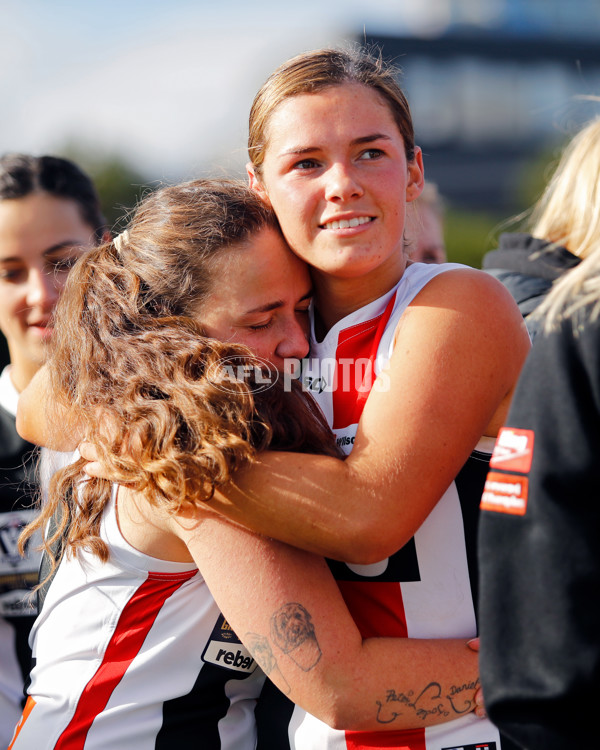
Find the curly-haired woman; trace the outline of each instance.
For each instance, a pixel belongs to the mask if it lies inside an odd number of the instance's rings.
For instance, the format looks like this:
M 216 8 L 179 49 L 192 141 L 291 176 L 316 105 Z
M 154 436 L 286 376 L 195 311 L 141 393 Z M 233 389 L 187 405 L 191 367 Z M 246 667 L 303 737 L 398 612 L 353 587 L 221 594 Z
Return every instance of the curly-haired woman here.
M 305 264 L 288 250 L 273 212 L 243 184 L 227 181 L 197 181 L 157 191 L 142 202 L 127 232 L 85 256 L 73 270 L 57 313 L 54 354 L 19 406 L 35 415 L 19 427 L 40 430 L 39 394 L 52 393 L 47 406 L 48 430 L 72 437 L 74 425 L 95 443 L 116 484 L 98 478 L 82 482 L 82 460 L 59 473 L 36 526 L 45 529 L 48 564 L 41 590 L 43 605 L 32 635 L 36 660 L 26 708 L 12 748 L 167 748 L 196 736 L 202 747 L 255 748 L 254 707 L 265 679 L 259 665 L 285 694 L 334 727 L 356 729 L 419 728 L 447 721 L 475 710 L 478 658 L 463 638 L 440 640 L 385 638 L 363 640 L 323 559 L 256 535 L 215 515 L 206 505 L 217 489 L 268 447 L 340 457 L 329 428 L 297 381 L 278 373 L 287 359 L 306 356 L 311 283 Z M 276 365 L 265 389 L 264 360 Z M 255 373 L 254 387 L 243 375 Z

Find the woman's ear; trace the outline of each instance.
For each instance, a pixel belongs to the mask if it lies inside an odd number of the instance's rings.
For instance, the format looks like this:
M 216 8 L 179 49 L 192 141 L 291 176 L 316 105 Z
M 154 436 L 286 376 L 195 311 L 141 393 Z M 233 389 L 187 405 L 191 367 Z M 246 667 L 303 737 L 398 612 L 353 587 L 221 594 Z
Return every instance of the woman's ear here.
M 424 185 L 424 168 L 421 148 L 416 145 L 414 159 L 408 163 L 408 179 L 406 189 L 406 202 L 414 201 L 422 192 Z
M 256 172 L 254 165 L 250 162 L 246 165 L 246 169 L 248 176 L 250 189 L 257 193 L 263 202 L 271 208 L 271 205 L 266 188 Z

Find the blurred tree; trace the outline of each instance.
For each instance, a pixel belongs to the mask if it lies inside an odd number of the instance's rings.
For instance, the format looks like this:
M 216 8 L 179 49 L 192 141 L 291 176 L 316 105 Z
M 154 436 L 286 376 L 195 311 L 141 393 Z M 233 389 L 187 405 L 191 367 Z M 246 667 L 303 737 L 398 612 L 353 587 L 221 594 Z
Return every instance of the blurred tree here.
M 71 159 L 81 166 L 92 178 L 97 188 L 109 228 L 115 233 L 119 233 L 127 222 L 128 215 L 143 196 L 157 187 L 157 182 L 153 184 L 127 162 L 125 158 L 117 153 L 98 155 L 97 149 L 73 142 L 68 144 L 60 155 Z
M 520 207 L 516 213 L 508 216 L 492 212 L 473 212 L 448 206 L 445 216 L 445 237 L 449 261 L 463 263 L 480 269 L 483 256 L 487 251 L 497 248 L 499 233 L 525 231 L 530 210 L 541 195 L 560 157 L 564 143 L 553 144 L 535 155 L 526 163 L 514 180 L 514 187 L 516 194 L 516 204 Z
M 97 187 L 109 227 L 116 233 L 122 230 L 127 222 L 128 216 L 143 196 L 154 189 L 142 176 L 130 167 L 117 156 L 113 156 L 109 159 L 98 164 L 90 166 L 89 171 Z
M 444 230 L 448 261 L 466 264 L 476 268 L 480 268 L 483 255 L 494 246 L 495 229 L 504 217 L 488 213 L 468 211 L 449 206 L 445 212 Z

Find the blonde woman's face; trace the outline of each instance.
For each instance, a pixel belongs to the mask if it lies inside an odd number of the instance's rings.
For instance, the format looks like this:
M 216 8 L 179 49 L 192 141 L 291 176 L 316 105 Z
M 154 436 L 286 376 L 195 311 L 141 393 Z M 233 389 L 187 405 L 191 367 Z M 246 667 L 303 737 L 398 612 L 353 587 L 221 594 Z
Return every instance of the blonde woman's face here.
M 76 260 L 94 240 L 93 229 L 84 222 L 75 201 L 55 197 L 47 193 L 39 192 L 21 198 L 0 200 L 0 327 L 7 340 L 12 367 L 12 379 L 18 389 L 23 388 L 43 362 L 53 332 L 51 316 L 66 280 L 68 272 Z
M 308 354 L 308 309 L 312 293 L 307 266 L 291 252 L 279 232 L 265 227 L 246 244 L 233 247 L 219 256 L 212 269 L 214 289 L 205 300 L 199 312 L 199 319 L 208 335 L 225 342 L 240 343 L 249 347 L 257 355 L 269 361 L 280 371 L 286 370 L 286 360 L 297 360 Z

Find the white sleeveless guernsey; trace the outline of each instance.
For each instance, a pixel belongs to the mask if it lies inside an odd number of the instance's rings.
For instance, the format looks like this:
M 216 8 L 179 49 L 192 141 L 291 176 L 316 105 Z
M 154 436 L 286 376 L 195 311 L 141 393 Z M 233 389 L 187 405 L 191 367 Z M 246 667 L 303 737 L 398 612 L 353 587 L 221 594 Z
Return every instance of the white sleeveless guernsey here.
M 129 546 L 118 529 L 114 495 L 102 518 L 101 538 L 110 546 L 110 560 L 105 564 L 89 553 L 63 558 L 49 586 L 31 637 L 35 661 L 27 704 L 11 750 L 141 750 L 195 747 L 208 750 L 254 750 L 256 738 L 254 713 L 255 701 L 266 678 L 223 618 L 195 565 L 153 559 Z
M 477 576 L 475 547 L 478 510 L 493 441 L 489 441 L 484 450 L 477 449 L 410 542 L 390 558 L 371 565 L 355 565 L 329 561 L 330 567 L 363 637 L 384 636 L 423 638 L 470 638 L 477 634 L 475 614 Z M 392 353 L 396 328 L 405 309 L 429 281 L 438 274 L 464 266 L 456 264 L 435 265 L 416 263 L 408 266 L 400 282 L 387 294 L 338 322 L 321 342 L 316 341 L 313 326 L 310 357 L 303 370 L 303 381 L 321 407 L 343 450 L 348 453 L 352 450 L 357 424 L 374 379 L 387 364 Z M 270 684 L 266 682 L 264 693 L 265 722 L 259 715 L 259 750 L 358 750 L 380 748 L 401 748 L 407 750 L 499 750 L 500 744 L 498 732 L 488 720 L 477 719 L 472 713 L 438 726 L 412 731 L 350 732 L 335 730 L 288 702 L 287 727 L 268 725 L 271 711 L 266 708 L 271 701 L 284 711 L 284 703 Z M 393 722 L 394 712 L 402 711 L 402 699 L 391 690 L 386 703 L 378 707 L 381 723 Z M 459 692 L 456 696 L 457 711 L 463 708 Z

